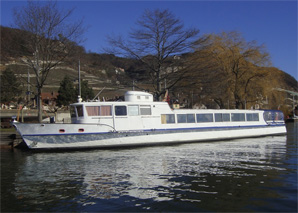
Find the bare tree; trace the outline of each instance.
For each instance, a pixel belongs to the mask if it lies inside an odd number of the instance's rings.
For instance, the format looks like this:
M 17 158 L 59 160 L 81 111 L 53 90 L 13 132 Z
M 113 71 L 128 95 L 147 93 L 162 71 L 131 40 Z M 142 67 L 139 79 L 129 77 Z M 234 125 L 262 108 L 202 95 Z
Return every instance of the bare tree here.
M 160 10 L 158 9 L 153 11 L 149 10 L 146 10 L 136 23 L 137 27 L 131 31 L 127 39 L 125 39 L 121 36 L 111 36 L 107 38 L 113 48 L 109 50 L 109 52 L 128 57 L 134 58 L 140 61 L 147 67 L 150 79 L 157 98 L 160 98 L 161 94 L 165 92 L 165 89 L 173 86 L 177 83 L 185 71 L 178 72 L 179 66 L 178 60 L 173 60 L 173 56 L 181 54 L 189 51 L 199 31 L 193 28 L 189 29 L 184 29 L 184 24 L 168 10 Z M 166 88 L 161 88 L 161 83 L 167 81 L 167 84 Z
M 28 1 L 28 4 L 22 8 L 15 8 L 14 11 L 15 24 L 19 29 L 24 30 L 27 34 L 27 38 L 26 42 L 22 44 L 28 53 L 24 62 L 26 64 L 33 69 L 36 76 L 36 82 L 38 105 L 38 118 L 40 123 L 42 120 L 42 102 L 41 97 L 42 89 L 49 73 L 52 70 L 60 63 L 73 53 L 77 44 L 81 41 L 81 37 L 83 33 L 82 20 L 76 22 L 72 22 L 69 20 L 74 10 L 73 9 L 65 11 L 58 8 L 57 2 L 53 1 L 42 2 L 36 1 Z

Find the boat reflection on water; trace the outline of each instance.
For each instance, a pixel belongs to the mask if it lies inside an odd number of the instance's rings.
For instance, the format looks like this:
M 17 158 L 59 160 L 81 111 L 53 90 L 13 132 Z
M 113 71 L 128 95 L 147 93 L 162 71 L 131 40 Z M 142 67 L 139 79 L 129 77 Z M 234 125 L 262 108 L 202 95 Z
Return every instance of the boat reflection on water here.
M 28 205 L 37 205 L 42 210 L 55 210 L 63 211 L 62 205 L 67 206 L 68 210 L 78 210 L 78 206 L 85 211 L 84 206 L 95 205 L 107 200 L 114 200 L 121 203 L 119 199 L 136 207 L 139 200 L 149 199 L 153 201 L 180 201 L 201 202 L 205 199 L 210 198 L 217 199 L 234 193 L 239 189 L 237 197 L 245 194 L 248 203 L 252 196 L 257 196 L 256 188 L 268 185 L 272 183 L 273 176 L 279 171 L 286 170 L 279 164 L 285 157 L 287 136 L 274 136 L 276 137 L 254 138 L 223 142 L 185 144 L 173 146 L 162 146 L 128 149 L 98 150 L 64 153 L 27 153 L 24 158 L 23 165 L 20 165 L 14 183 L 14 196 Z M 232 205 L 246 205 L 240 202 Z
M 126 155 L 115 153 L 112 157 L 109 152 L 97 162 L 102 165 L 96 166 L 92 164 L 86 166 L 84 181 L 86 187 L 82 193 L 91 196 L 105 199 L 127 195 L 141 199 L 154 199 L 159 201 L 173 199 L 170 192 L 172 188 L 185 187 L 185 182 L 176 181 L 175 178 L 186 177 L 205 177 L 206 174 L 224 176 L 255 176 L 255 172 L 251 173 L 250 170 L 256 171 L 257 170 L 278 170 L 282 169 L 275 165 L 271 165 L 267 163 L 268 158 L 282 158 L 283 154 L 280 149 L 285 149 L 285 137 L 276 137 L 273 144 L 272 139 L 262 144 L 258 143 L 253 143 L 254 139 L 246 140 L 242 140 L 239 147 L 239 142 L 215 143 L 195 145 L 193 144 L 187 146 L 171 147 L 164 149 L 164 147 L 147 148 L 145 153 L 142 153 L 144 150 L 127 150 Z M 216 194 L 216 191 L 206 190 L 204 193 Z M 279 152 L 275 153 L 275 148 L 279 148 Z M 208 184 L 203 186 L 209 188 Z M 140 154 L 135 154 L 140 151 Z

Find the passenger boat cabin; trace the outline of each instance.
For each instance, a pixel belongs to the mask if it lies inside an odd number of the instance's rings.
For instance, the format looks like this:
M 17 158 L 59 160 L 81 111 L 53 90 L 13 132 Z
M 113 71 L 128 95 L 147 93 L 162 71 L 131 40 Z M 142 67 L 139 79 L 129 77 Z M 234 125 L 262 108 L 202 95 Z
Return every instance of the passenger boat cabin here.
M 116 130 L 138 130 L 174 128 L 185 128 L 211 126 L 224 126 L 247 125 L 263 125 L 283 123 L 284 121 L 282 112 L 278 111 L 250 110 L 215 110 L 179 109 L 172 110 L 167 102 L 153 102 L 153 96 L 149 93 L 137 91 L 130 91 L 125 93 L 125 101 L 121 102 L 84 102 L 76 103 L 71 105 L 71 113 L 72 123 L 88 123 L 92 124 L 96 123 L 102 125 L 107 125 L 112 127 Z

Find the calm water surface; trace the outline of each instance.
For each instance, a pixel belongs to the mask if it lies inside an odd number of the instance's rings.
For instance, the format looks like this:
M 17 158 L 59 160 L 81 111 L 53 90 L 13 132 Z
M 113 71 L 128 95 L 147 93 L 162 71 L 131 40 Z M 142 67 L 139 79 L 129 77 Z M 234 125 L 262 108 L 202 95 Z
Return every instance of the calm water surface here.
M 159 211 L 194 211 L 198 212 L 215 211 L 227 212 L 252 211 L 262 211 L 297 212 L 297 160 L 298 122 L 287 125 L 288 131 L 288 136 L 269 137 L 206 143 L 197 143 L 169 146 L 161 146 L 125 149 L 101 150 L 65 152 L 37 153 L 5 150 L 1 150 L 1 212 L 22 211 L 65 211 Z

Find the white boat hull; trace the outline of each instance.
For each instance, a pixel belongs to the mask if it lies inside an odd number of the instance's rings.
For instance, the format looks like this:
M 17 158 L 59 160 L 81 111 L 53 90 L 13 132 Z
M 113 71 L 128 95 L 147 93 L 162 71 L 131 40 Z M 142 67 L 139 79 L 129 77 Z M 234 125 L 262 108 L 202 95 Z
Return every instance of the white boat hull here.
M 77 127 L 71 124 L 67 126 L 68 125 L 63 124 L 63 128 L 65 129 L 65 133 L 54 134 L 55 129 L 59 128 L 59 124 L 52 124 L 44 125 L 32 124 L 29 129 L 35 129 L 35 132 L 39 132 L 39 134 L 30 134 L 21 128 L 28 128 L 28 124 L 26 125 L 16 125 L 19 132 L 23 132 L 23 140 L 30 149 L 72 149 L 95 148 L 123 147 L 128 146 L 140 146 L 170 144 L 190 142 L 200 142 L 224 140 L 234 139 L 238 138 L 259 137 L 274 135 L 281 135 L 286 133 L 286 129 L 284 125 L 260 126 L 249 127 L 251 126 L 241 127 L 237 126 L 225 127 L 197 128 L 173 129 L 148 130 L 142 131 L 113 131 L 110 127 L 106 127 L 105 131 L 99 132 L 85 131 L 88 129 L 88 125 L 84 125 L 85 132 L 79 133 L 71 132 L 71 129 L 76 129 Z M 42 132 L 44 126 L 46 130 L 46 133 Z

